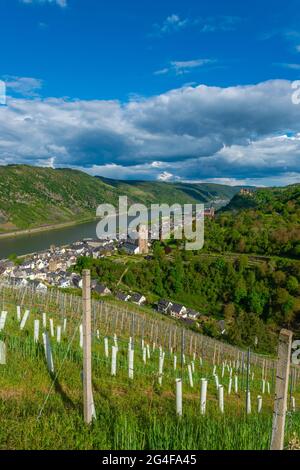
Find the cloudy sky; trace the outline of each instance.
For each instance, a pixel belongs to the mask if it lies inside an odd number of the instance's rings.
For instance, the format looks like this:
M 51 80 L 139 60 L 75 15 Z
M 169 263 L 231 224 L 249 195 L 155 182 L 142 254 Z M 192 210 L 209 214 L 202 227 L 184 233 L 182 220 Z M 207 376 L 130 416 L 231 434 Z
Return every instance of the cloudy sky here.
M 1 29 L 0 79 L 6 84 L 6 105 L 0 106 L 0 164 L 25 163 L 44 166 L 70 167 L 113 178 L 173 181 L 212 181 L 233 184 L 280 185 L 300 182 L 300 1 L 254 0 L 250 4 L 236 0 L 186 1 L 114 0 L 107 2 L 96 0 L 0 0 Z

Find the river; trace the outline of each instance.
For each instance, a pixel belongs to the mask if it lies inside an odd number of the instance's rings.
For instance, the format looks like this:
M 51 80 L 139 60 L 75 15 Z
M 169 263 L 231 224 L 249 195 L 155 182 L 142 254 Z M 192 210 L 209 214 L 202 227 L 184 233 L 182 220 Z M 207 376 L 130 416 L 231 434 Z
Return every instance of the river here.
M 67 227 L 51 230 L 21 235 L 0 239 L 0 259 L 8 258 L 12 254 L 19 256 L 46 250 L 52 245 L 58 246 L 67 245 L 79 240 L 86 238 L 97 239 L 96 230 L 98 220 L 87 222 Z M 148 213 L 149 220 L 145 221 L 141 218 L 142 223 L 154 223 L 158 220 L 156 216 L 151 219 L 151 214 Z M 135 216 L 128 216 L 127 224 L 130 224 L 135 218 Z M 118 233 L 119 221 L 117 216 L 117 231 Z
M 0 259 L 7 258 L 10 254 L 15 254 L 19 256 L 48 249 L 52 245 L 59 246 L 66 245 L 85 238 L 96 238 L 96 231 L 97 221 L 93 221 L 58 229 L 17 236 L 16 237 L 0 239 Z

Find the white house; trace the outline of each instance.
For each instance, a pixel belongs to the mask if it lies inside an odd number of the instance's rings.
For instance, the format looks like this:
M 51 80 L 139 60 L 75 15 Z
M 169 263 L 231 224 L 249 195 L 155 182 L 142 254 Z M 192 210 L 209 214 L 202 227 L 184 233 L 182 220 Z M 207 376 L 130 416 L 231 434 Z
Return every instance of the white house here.
M 177 318 L 186 316 L 187 311 L 186 307 L 180 304 L 173 304 L 170 309 L 170 315 Z
M 130 300 L 131 296 L 128 294 L 124 294 L 126 293 L 119 292 L 118 294 L 117 292 L 116 298 L 119 300 L 124 301 L 126 302 Z
M 139 254 L 140 251 L 139 246 L 136 245 L 131 243 L 126 243 L 120 247 L 123 249 L 124 249 L 127 254 L 134 255 Z
M 146 297 L 140 294 L 137 293 L 132 295 L 131 301 L 140 306 L 141 305 L 145 303 L 146 301 Z
M 67 288 L 71 287 L 72 284 L 71 279 L 67 278 L 64 278 L 60 280 L 58 287 L 63 288 Z

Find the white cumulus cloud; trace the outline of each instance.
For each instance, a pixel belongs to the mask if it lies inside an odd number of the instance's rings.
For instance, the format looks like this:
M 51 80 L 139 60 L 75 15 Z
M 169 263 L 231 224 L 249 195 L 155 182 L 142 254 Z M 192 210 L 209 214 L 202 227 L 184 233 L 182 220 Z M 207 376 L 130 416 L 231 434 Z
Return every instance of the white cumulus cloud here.
M 43 4 L 50 3 L 55 4 L 63 8 L 67 6 L 67 0 L 19 0 L 22 2 L 20 3 L 29 4 Z
M 188 86 L 144 99 L 131 99 L 127 102 L 96 100 L 71 100 L 60 98 L 42 98 L 37 95 L 30 99 L 24 97 L 14 98 L 8 96 L 7 107 L 0 107 L 0 164 L 23 163 L 76 167 L 92 173 L 110 177 L 156 179 L 204 180 L 209 179 L 219 180 L 245 181 L 250 177 L 257 182 L 294 181 L 299 177 L 300 147 L 300 105 L 293 104 L 291 82 L 284 80 L 273 80 L 253 85 L 228 87 Z M 16 84 L 25 82 L 19 79 Z

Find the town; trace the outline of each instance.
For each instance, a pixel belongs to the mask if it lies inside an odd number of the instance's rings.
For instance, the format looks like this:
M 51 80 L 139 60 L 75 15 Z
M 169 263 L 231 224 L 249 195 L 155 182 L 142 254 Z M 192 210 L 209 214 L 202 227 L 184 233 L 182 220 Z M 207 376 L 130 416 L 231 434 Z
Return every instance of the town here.
M 97 239 L 84 239 L 65 246 L 58 247 L 53 246 L 42 252 L 29 255 L 22 258 L 0 260 L 0 284 L 19 288 L 31 288 L 40 293 L 46 293 L 49 288 L 68 289 L 82 289 L 82 277 L 72 269 L 80 257 L 90 257 L 94 259 L 106 258 L 116 254 L 131 256 L 140 255 L 147 259 L 151 259 L 149 252 L 151 245 L 148 231 L 145 225 L 140 225 L 138 229 L 138 240 L 129 239 L 124 240 L 112 239 L 101 240 Z M 183 321 L 191 325 L 199 319 L 200 313 L 183 305 L 161 298 L 153 307 L 160 313 Z M 113 296 L 116 300 L 124 302 L 131 302 L 139 306 L 147 305 L 147 298 L 143 293 L 125 292 L 118 290 L 114 292 L 107 286 L 96 280 L 92 280 L 92 291 L 100 296 Z M 160 238 L 162 237 L 162 228 L 160 228 Z

